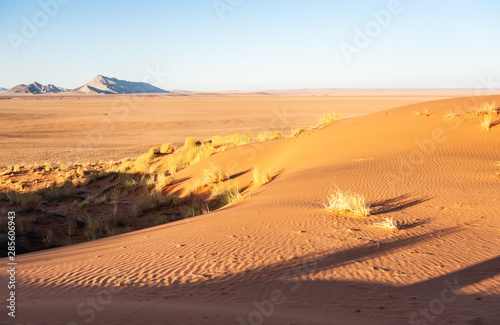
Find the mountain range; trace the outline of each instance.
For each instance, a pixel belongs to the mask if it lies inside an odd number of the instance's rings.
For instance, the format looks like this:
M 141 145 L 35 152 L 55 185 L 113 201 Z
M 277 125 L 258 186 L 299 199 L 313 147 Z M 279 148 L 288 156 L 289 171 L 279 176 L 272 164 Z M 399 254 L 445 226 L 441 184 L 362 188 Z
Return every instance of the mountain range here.
M 146 93 L 170 93 L 167 91 L 144 82 L 132 82 L 98 75 L 89 82 L 82 86 L 71 90 L 55 86 L 51 84 L 47 85 L 42 85 L 38 82 L 34 82 L 28 85 L 20 84 L 6 91 L 10 93 L 33 94 L 61 93 L 86 94 L 123 94 Z M 4 88 L 0 88 L 1 92 Z

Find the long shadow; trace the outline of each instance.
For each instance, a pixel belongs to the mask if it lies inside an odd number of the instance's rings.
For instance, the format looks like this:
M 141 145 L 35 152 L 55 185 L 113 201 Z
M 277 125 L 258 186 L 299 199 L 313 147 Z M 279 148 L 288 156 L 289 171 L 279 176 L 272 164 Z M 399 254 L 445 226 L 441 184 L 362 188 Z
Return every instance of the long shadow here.
M 373 202 L 371 203 L 372 213 L 374 215 L 394 212 L 403 210 L 410 207 L 417 205 L 430 200 L 430 198 L 418 198 L 412 199 L 409 194 L 405 194 L 396 197 L 384 200 Z

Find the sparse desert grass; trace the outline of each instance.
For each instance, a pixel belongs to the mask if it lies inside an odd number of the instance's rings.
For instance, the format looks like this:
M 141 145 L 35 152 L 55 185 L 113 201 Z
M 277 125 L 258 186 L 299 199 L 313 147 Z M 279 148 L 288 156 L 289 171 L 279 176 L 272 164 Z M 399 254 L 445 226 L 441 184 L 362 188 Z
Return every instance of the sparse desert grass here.
M 490 129 L 491 128 L 492 116 L 487 115 L 489 116 L 484 116 L 480 124 L 481 129 L 486 131 Z
M 444 115 L 444 119 L 450 122 L 453 122 L 457 120 L 460 116 L 460 114 L 458 113 L 457 113 L 452 112 L 448 113 Z
M 350 192 L 342 192 L 337 190 L 328 197 L 326 202 L 323 203 L 324 208 L 328 211 L 331 212 L 337 211 L 341 213 L 345 213 L 349 212 L 354 214 L 357 216 L 370 216 L 370 208 L 369 204 L 367 204 L 365 199 L 362 195 Z
M 340 118 L 339 114 L 335 113 L 328 113 L 326 114 L 318 120 L 318 125 L 322 125 L 329 124 L 336 121 Z
M 253 171 L 253 183 L 256 185 L 263 185 L 273 180 L 283 169 L 281 168 L 276 169 L 272 170 L 265 170 L 263 171 L 257 168 L 256 167 Z
M 175 148 L 172 143 L 165 143 L 161 145 L 160 149 L 160 153 L 165 154 L 171 154 L 175 152 Z
M 15 172 L 19 172 L 20 170 L 20 166 L 19 165 L 16 165 L 12 166 L 12 171 Z
M 278 131 L 265 131 L 267 132 L 259 133 L 257 137 L 257 141 L 264 142 L 262 141 L 267 141 L 275 139 L 279 139 L 283 137 L 281 133 Z
M 207 185 L 216 184 L 225 181 L 229 179 L 229 175 L 228 175 L 218 166 L 212 165 L 211 163 L 210 167 L 206 168 L 202 171 L 201 179 L 203 183 Z
M 394 221 L 393 218 L 390 218 L 386 217 L 384 221 L 376 223 L 373 224 L 374 227 L 376 227 L 388 229 L 393 231 L 397 231 L 399 230 L 397 222 Z
M 489 115 L 493 115 L 498 114 L 499 109 L 497 106 L 495 101 L 491 103 L 482 103 L 479 107 L 475 108 L 473 114 L 477 116 Z
M 70 237 L 75 233 L 77 225 L 77 222 L 74 220 L 69 220 L 67 224 L 67 233 L 68 237 Z
M 196 179 L 187 186 L 186 189 L 190 196 L 191 196 L 207 185 L 207 184 L 200 179 Z
M 291 136 L 294 137 L 298 136 L 299 135 L 305 131 L 305 129 L 301 128 L 292 128 L 291 131 Z

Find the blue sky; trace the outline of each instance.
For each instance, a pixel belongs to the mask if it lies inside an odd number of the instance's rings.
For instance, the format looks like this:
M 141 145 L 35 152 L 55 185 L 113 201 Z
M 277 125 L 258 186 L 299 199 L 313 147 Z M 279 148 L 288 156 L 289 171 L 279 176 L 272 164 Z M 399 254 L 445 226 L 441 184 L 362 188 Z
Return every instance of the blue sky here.
M 197 0 L 143 1 L 59 0 L 22 1 L 0 0 L 0 87 L 11 87 L 17 84 L 35 81 L 71 88 L 81 86 L 98 74 L 134 81 L 146 80 L 165 89 L 180 89 L 206 91 L 221 90 L 254 90 L 300 88 L 477 87 L 479 78 L 500 74 L 499 1 L 491 0 L 393 0 L 389 1 L 369 0 Z M 373 13 L 390 13 L 378 22 Z M 33 23 L 36 31 L 26 28 Z M 355 43 L 356 37 L 365 41 Z M 343 53 L 349 48 L 349 56 Z

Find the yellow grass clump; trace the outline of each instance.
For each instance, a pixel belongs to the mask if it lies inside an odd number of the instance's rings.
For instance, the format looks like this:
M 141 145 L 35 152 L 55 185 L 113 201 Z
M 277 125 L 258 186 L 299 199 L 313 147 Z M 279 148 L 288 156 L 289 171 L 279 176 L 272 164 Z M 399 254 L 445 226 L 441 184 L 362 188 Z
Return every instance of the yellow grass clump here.
M 340 118 L 339 114 L 335 113 L 328 113 L 318 120 L 318 125 L 322 125 L 331 123 L 340 119 Z
M 370 205 L 366 203 L 364 196 L 355 193 L 349 192 L 342 192 L 338 190 L 331 194 L 323 204 L 324 208 L 329 212 L 337 211 L 341 213 L 352 213 L 357 216 L 370 216 Z
M 175 152 L 175 149 L 172 143 L 164 143 L 160 148 L 160 153 L 165 154 L 171 154 Z
M 298 136 L 299 135 L 305 131 L 305 129 L 301 128 L 292 128 L 291 131 L 291 136 L 294 137 Z
M 257 138 L 258 139 L 256 140 L 261 142 L 275 139 L 279 139 L 283 137 L 281 133 L 277 131 L 271 132 L 273 131 L 268 131 L 258 134 Z
M 484 116 L 483 119 L 480 124 L 481 129 L 486 131 L 490 129 L 491 127 L 492 117 L 490 116 Z
M 399 230 L 397 222 L 394 221 L 393 218 L 388 218 L 386 217 L 384 221 L 378 223 L 374 223 L 373 226 L 376 227 L 388 229 L 393 231 L 397 231 Z
M 477 116 L 489 115 L 493 115 L 498 114 L 499 109 L 497 106 L 495 101 L 491 103 L 482 103 L 477 109 L 476 107 L 473 113 Z
M 206 168 L 202 171 L 201 179 L 203 183 L 207 185 L 220 183 L 229 179 L 229 175 L 226 174 L 220 167 L 210 164 L 210 167 Z
M 263 171 L 257 168 L 254 168 L 253 173 L 253 183 L 256 185 L 263 185 L 270 182 L 272 180 L 279 174 L 280 174 L 283 169 L 282 168 L 271 170 L 269 170 Z
M 247 144 L 251 142 L 252 140 L 250 133 L 246 133 L 244 134 L 235 134 L 228 136 L 224 137 L 218 136 L 213 136 L 212 139 L 212 144 L 215 145 L 233 144 L 237 146 Z

